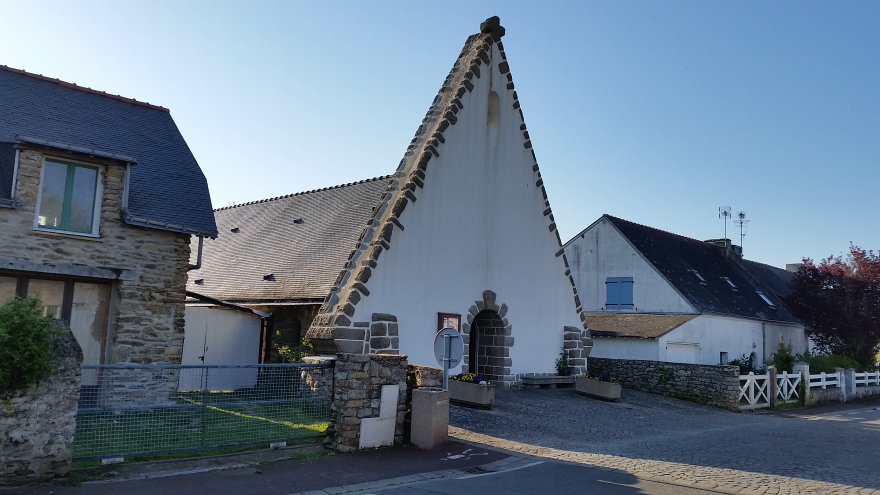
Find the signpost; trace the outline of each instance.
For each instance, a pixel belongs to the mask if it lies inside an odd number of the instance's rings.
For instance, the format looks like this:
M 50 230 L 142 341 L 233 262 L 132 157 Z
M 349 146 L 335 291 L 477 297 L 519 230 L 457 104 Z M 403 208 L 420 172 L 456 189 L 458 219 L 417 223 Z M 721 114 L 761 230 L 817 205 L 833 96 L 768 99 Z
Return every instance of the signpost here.
M 443 390 L 448 389 L 448 375 L 449 369 L 456 367 L 461 361 L 463 356 L 463 340 L 460 333 L 456 330 L 452 328 L 446 328 L 437 333 L 434 340 L 434 354 L 437 361 L 441 366 L 443 370 Z

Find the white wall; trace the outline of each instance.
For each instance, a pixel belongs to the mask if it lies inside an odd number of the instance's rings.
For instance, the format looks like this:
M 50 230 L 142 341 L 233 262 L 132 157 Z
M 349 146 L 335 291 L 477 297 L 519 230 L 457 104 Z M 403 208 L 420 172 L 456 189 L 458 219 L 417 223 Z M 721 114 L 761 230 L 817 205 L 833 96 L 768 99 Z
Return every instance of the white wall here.
M 662 313 L 696 313 L 695 309 L 671 287 L 669 283 L 639 254 L 630 245 L 611 223 L 603 218 L 589 229 L 573 239 L 566 247 L 566 254 L 585 312 L 603 311 L 606 301 L 605 282 L 607 277 L 633 277 L 633 312 Z
M 781 334 L 786 344 L 791 344 L 793 354 L 802 354 L 807 350 L 808 342 L 805 332 L 802 327 L 796 326 L 767 323 L 765 326 L 765 340 L 766 344 L 765 353 L 765 359 L 769 360 L 775 352 Z
M 667 361 L 666 351 L 667 343 L 694 343 L 699 344 L 699 364 L 712 365 L 720 364 L 720 352 L 727 352 L 729 360 L 738 359 L 744 355 L 749 356 L 751 352 L 755 352 L 758 366 L 763 362 L 762 357 L 763 341 L 762 322 L 755 320 L 748 320 L 737 318 L 709 315 L 701 315 L 688 321 L 666 334 L 660 337 L 660 360 Z
M 658 341 L 653 339 L 602 338 L 593 336 L 593 349 L 590 355 L 591 357 L 634 360 L 640 360 L 657 361 L 659 356 L 658 349 Z
M 551 220 L 542 214 L 545 206 L 530 150 L 525 148 L 519 112 L 513 108 L 512 90 L 506 90 L 507 78 L 498 71 L 498 64 L 503 60 L 493 44 L 491 70 L 483 64 L 481 77 L 473 80 L 476 88 L 462 97 L 464 107 L 457 115 L 459 121 L 444 132 L 446 143 L 439 148 L 440 156 L 430 160 L 423 189 L 416 189 L 417 202 L 409 204 L 400 219 L 406 230 L 395 230 L 390 249 L 382 253 L 367 285 L 371 294 L 360 301 L 352 321 L 369 321 L 371 313 L 389 313 L 397 316 L 400 330 L 400 350 L 414 364 L 437 366 L 432 349 L 438 311 L 463 314 L 463 323 L 470 307 L 488 289 L 497 293 L 497 304 L 506 304 L 515 344 L 511 350 L 512 373 L 553 372 L 563 343 L 563 325 L 582 327 L 562 258 L 554 255 L 560 248 L 555 234 L 548 229 Z M 488 99 L 490 88 L 500 95 L 500 126 L 487 126 Z

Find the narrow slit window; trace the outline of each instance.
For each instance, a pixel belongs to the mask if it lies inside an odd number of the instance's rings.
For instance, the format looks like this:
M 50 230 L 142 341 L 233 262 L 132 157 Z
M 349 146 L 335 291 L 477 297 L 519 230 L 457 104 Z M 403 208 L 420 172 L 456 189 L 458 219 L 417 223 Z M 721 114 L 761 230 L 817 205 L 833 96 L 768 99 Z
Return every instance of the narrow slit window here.
M 762 300 L 770 306 L 775 308 L 775 305 L 766 295 L 759 291 L 755 292 L 760 296 Z
M 490 127 L 499 127 L 499 123 L 500 99 L 499 95 L 495 91 L 490 91 L 488 97 L 488 107 L 487 122 Z

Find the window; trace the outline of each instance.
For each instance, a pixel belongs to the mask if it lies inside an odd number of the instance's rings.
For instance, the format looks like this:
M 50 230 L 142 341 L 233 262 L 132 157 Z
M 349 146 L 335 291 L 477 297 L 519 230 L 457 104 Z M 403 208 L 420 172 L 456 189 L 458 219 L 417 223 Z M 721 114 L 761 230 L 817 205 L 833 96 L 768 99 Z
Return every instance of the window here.
M 727 277 L 721 277 L 731 288 L 736 289 L 736 287 L 734 283 Z
M 720 352 L 720 365 L 725 365 L 729 363 L 728 354 L 728 352 Z
M 69 327 L 83 351 L 83 364 L 92 365 L 102 363 L 104 344 L 108 323 L 111 286 L 106 283 L 98 283 L 60 278 L 34 278 L 13 273 L 2 273 L 0 277 L 0 305 L 13 297 L 35 297 L 41 300 L 43 308 L 42 314 L 51 316 L 63 326 Z
M 764 294 L 760 291 L 756 291 L 756 292 L 761 298 L 765 303 L 772 307 L 775 307 L 775 304 Z
M 97 167 L 46 159 L 42 172 L 36 223 L 36 229 L 93 235 L 97 235 L 97 215 L 100 209 L 96 207 L 100 190 L 99 176 L 101 171 Z
M 702 275 L 697 271 L 694 269 L 689 270 L 697 277 L 700 282 L 706 282 L 706 281 Z
M 606 280 L 606 309 L 633 309 L 633 277 L 608 277 Z
M 460 324 L 461 319 L 461 315 L 457 314 L 447 313 L 438 313 L 437 333 L 446 328 L 452 328 L 460 332 L 461 331 Z

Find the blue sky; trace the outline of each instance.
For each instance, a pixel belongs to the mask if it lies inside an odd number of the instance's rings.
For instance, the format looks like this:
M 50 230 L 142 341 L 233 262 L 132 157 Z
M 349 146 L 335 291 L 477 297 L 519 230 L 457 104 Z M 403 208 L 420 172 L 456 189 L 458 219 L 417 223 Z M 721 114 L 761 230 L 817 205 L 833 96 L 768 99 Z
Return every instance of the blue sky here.
M 215 208 L 391 174 L 465 41 L 489 15 L 499 15 L 508 32 L 503 42 L 557 223 L 565 241 L 605 213 L 698 239 L 723 236 L 723 222 L 716 217 L 719 205 L 746 211 L 750 223 L 743 243 L 746 258 L 778 266 L 808 257 L 819 258 L 846 251 L 850 241 L 865 248 L 880 249 L 880 4 L 876 2 L 479 2 L 293 2 L 153 1 L 145 2 L 0 0 L 0 63 L 168 107 L 208 178 Z M 728 236 L 739 242 L 738 230 L 728 223 Z

